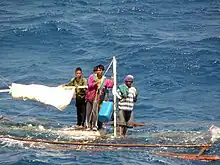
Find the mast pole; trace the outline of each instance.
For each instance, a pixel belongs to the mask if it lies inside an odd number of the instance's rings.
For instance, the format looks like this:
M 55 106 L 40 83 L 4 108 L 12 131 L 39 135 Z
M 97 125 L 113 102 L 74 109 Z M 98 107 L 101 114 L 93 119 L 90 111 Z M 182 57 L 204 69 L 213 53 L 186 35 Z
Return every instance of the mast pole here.
M 10 92 L 10 89 L 0 89 L 0 93 L 9 92 Z
M 113 108 L 114 112 L 113 110 L 114 116 L 114 137 L 117 137 L 117 131 L 116 133 L 117 129 L 116 131 L 117 119 L 116 113 L 117 107 L 117 99 L 115 94 L 113 100 L 114 101 Z M 115 56 L 113 56 L 113 69 L 114 83 L 114 88 L 117 89 L 117 62 Z

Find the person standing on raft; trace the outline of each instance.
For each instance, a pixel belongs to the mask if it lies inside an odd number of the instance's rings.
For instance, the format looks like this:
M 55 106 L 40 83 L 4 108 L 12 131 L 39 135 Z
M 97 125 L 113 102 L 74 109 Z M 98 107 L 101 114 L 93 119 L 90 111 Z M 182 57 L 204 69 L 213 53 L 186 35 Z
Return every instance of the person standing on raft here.
M 66 84 L 61 85 L 64 86 L 72 86 L 76 87 L 75 90 L 76 96 L 76 100 L 75 104 L 77 111 L 77 121 L 76 128 L 83 128 L 85 123 L 86 113 L 86 103 L 85 98 L 86 94 L 87 80 L 86 78 L 83 78 L 83 73 L 81 68 L 79 67 L 75 69 L 75 78 L 73 78 Z M 84 86 L 86 88 L 77 88 L 80 86 Z
M 86 95 L 86 125 L 87 129 L 85 130 L 91 130 L 97 131 L 97 130 L 102 128 L 102 124 L 99 120 L 98 122 L 98 115 L 101 103 L 104 101 L 105 96 L 107 88 L 113 88 L 114 83 L 112 79 L 107 79 L 104 75 L 103 77 L 104 67 L 103 65 L 98 65 L 97 67 L 96 74 L 94 73 L 89 76 L 88 81 L 88 87 Z
M 132 120 L 133 110 L 134 104 L 136 103 L 138 94 L 137 90 L 132 84 L 134 80 L 134 77 L 131 75 L 127 75 L 124 80 L 125 82 L 125 83 L 119 86 L 116 93 L 115 93 L 117 97 L 119 100 L 118 105 L 119 123 L 119 132 L 120 136 L 125 136 L 127 132 L 127 128 L 130 127 L 129 121 Z

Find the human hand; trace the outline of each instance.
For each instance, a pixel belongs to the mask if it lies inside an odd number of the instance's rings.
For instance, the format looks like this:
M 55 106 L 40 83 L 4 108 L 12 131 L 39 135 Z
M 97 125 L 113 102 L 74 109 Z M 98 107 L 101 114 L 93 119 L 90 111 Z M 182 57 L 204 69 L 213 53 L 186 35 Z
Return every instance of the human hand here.
M 114 73 L 112 73 L 111 78 L 113 81 L 114 79 Z
M 117 96 L 117 91 L 116 86 L 113 86 L 112 90 L 112 94 L 115 96 Z

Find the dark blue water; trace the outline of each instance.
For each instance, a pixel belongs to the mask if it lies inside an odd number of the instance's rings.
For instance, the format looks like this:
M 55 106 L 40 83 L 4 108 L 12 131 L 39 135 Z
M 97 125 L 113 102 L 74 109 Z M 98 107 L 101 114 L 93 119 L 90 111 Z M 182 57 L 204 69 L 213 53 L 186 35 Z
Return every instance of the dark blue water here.
M 136 122 L 152 123 L 159 122 L 192 122 L 191 124 L 179 125 L 172 125 L 158 124 L 142 128 L 135 128 L 128 133 L 132 137 L 142 133 L 166 131 L 195 131 L 204 132 L 212 123 L 220 127 L 220 101 L 220 1 L 216 0 L 205 1 L 199 0 L 126 0 L 119 1 L 113 0 L 100 1 L 76 0 L 55 0 L 39 1 L 4 0 L 0 1 L 0 73 L 1 77 L 0 88 L 8 88 L 5 83 L 40 84 L 55 86 L 68 81 L 73 75 L 73 70 L 78 66 L 82 67 L 85 77 L 88 77 L 95 65 L 102 64 L 106 66 L 111 62 L 112 56 L 116 56 L 118 63 L 118 82 L 123 83 L 123 78 L 127 73 L 135 76 L 135 84 L 139 91 L 139 97 L 134 112 Z M 136 152 L 128 150 L 115 152 L 109 151 L 94 152 L 90 151 L 62 151 L 54 149 L 41 149 L 16 145 L 10 146 L 2 144 L 0 150 L 0 164 L 7 164 L 139 164 L 165 165 L 188 164 L 216 164 L 220 162 L 203 162 L 189 161 L 156 156 L 148 152 Z M 55 108 L 31 101 L 20 101 L 12 100 L 9 94 L 0 93 L 0 114 L 9 118 L 16 123 L 25 123 L 30 122 L 46 126 L 59 127 L 74 125 L 76 120 L 74 102 L 63 112 L 57 111 Z M 218 149 L 214 148 L 208 152 L 214 154 L 218 153 Z M 26 136 L 31 136 L 27 132 Z

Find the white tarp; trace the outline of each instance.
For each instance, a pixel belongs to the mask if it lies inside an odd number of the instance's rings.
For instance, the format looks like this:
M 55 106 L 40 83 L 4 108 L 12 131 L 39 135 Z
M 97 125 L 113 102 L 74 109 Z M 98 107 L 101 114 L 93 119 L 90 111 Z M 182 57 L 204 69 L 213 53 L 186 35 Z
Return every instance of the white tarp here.
M 75 97 L 75 88 L 68 88 L 57 86 L 59 87 L 50 87 L 42 85 L 34 84 L 27 85 L 12 83 L 11 87 L 10 88 L 10 92 L 13 98 L 15 99 L 19 99 L 28 100 L 26 99 L 38 101 L 45 104 L 50 105 L 51 105 L 62 111 L 63 110 L 70 104 L 73 97 Z

